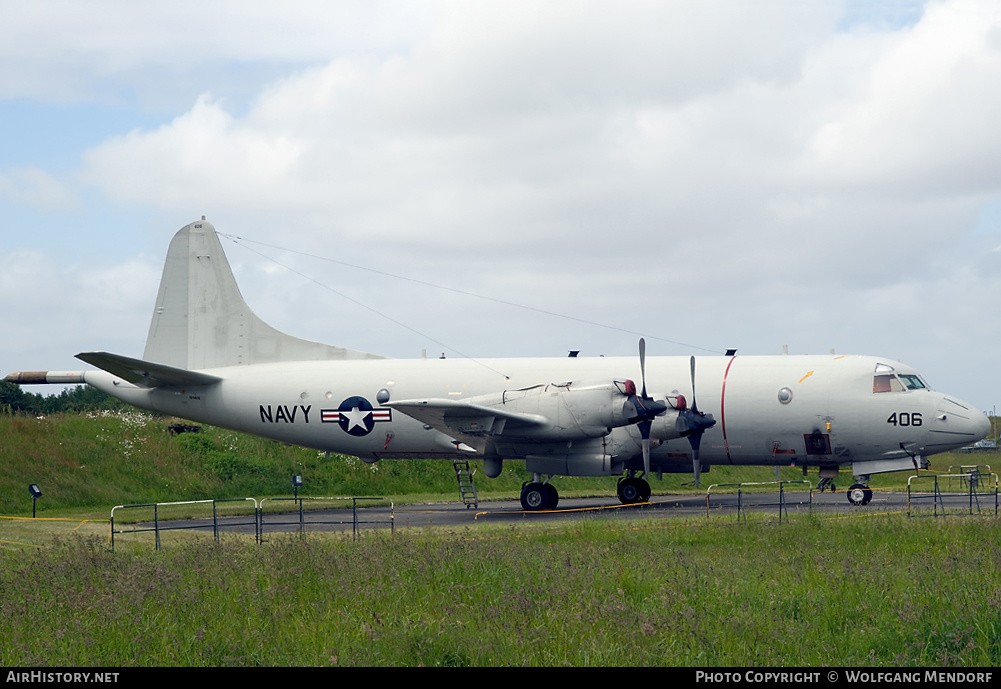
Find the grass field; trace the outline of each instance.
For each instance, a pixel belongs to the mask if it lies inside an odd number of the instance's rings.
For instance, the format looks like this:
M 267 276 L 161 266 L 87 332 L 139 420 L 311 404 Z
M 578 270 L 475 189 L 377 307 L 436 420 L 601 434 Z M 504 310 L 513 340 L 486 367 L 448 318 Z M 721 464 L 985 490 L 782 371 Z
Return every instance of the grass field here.
M 624 522 L 594 518 L 563 525 L 482 526 L 460 530 L 369 532 L 357 541 L 331 534 L 277 538 L 259 546 L 242 537 L 184 536 L 159 553 L 145 545 L 108 552 L 105 522 L 114 503 L 288 493 L 291 472 L 303 472 L 312 494 L 386 494 L 458 499 L 449 462 L 380 463 L 372 466 L 214 429 L 198 435 L 170 437 L 162 420 L 128 414 L 35 418 L 0 416 L 0 497 L 5 507 L 0 532 L 0 663 L 6 666 L 283 666 L 287 665 L 570 666 L 997 666 L 1001 661 L 1001 527 L 994 517 L 907 518 L 899 515 L 828 519 L 816 514 L 777 524 L 753 516 L 746 521 L 662 518 Z M 498 480 L 477 482 L 486 496 L 515 497 L 524 475 L 514 462 Z M 560 481 L 561 493 L 614 490 L 614 480 Z M 39 518 L 31 521 L 27 482 L 40 484 Z M 689 476 L 655 484 L 655 492 L 688 491 Z M 755 476 L 727 476 L 739 480 L 771 480 L 773 469 L 758 469 Z M 944 462 L 970 463 L 965 455 Z
M 259 546 L 240 539 L 199 539 L 161 551 L 108 552 L 102 539 L 71 538 L 48 548 L 5 553 L 0 561 L 0 660 L 4 665 L 121 666 L 448 665 L 617 666 L 640 665 L 721 666 L 997 666 L 1001 660 L 1001 552 L 998 522 L 993 519 L 911 520 L 889 517 L 845 520 L 804 519 L 778 527 L 755 519 L 747 523 L 662 520 L 625 523 L 592 519 L 564 526 L 485 528 L 458 533 L 417 531 L 350 539 L 315 534 L 277 539 Z

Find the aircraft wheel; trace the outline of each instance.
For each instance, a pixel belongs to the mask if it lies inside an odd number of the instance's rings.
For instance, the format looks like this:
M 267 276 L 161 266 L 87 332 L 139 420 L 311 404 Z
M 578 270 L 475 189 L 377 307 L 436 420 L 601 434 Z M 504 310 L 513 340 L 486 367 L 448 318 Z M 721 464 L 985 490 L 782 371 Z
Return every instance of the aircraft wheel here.
M 521 495 L 521 502 L 524 510 L 529 511 L 537 511 L 549 509 L 555 493 L 555 489 L 541 483 L 530 483 L 523 487 Z
M 649 486 L 644 480 L 636 478 L 626 478 L 619 482 L 617 488 L 617 495 L 620 501 L 624 504 L 632 504 L 644 501 L 644 485 L 648 495 Z
M 547 490 L 548 498 L 546 509 L 552 510 L 556 508 L 559 501 L 559 497 L 557 489 L 551 484 L 547 483 L 542 485 Z
M 861 506 L 868 504 L 871 500 L 872 496 L 872 491 L 866 486 L 862 484 L 854 484 L 847 492 L 847 498 L 852 505 Z
M 652 493 L 650 485 L 648 482 L 642 479 L 637 479 L 641 484 L 641 502 L 649 502 Z

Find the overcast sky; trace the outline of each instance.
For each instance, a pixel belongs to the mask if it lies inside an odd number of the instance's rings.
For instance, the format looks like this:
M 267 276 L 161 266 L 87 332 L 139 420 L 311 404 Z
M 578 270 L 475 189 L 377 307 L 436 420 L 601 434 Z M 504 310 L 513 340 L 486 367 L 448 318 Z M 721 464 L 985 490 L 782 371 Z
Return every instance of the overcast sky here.
M 223 243 L 248 302 L 266 322 L 297 336 L 394 356 L 498 356 L 633 355 L 641 332 L 651 354 L 711 354 L 736 346 L 741 354 L 865 353 L 904 361 L 921 371 L 932 386 L 990 410 L 996 402 L 1001 299 L 1001 4 L 994 0 L 893 1 L 769 0 L 398 2 L 101 2 L 0 0 L 0 371 L 86 369 L 72 355 L 93 349 L 141 357 L 166 247 L 175 230 L 205 215 L 220 232 L 245 238 Z

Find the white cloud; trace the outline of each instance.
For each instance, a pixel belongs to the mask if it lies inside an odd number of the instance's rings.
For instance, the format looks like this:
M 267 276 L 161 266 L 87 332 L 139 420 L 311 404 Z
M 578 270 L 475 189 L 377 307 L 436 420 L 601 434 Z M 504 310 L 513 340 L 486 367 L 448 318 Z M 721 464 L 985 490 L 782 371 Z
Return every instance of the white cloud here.
M 988 163 L 1001 153 L 1001 137 L 993 136 L 994 125 L 1001 117 L 1001 94 L 990 86 L 1001 78 L 1001 6 L 992 2 L 961 0 L 949 3 L 930 4 L 921 23 L 880 43 L 882 48 L 865 71 L 852 76 L 861 91 L 842 106 L 843 114 L 820 127 L 812 146 L 819 169 L 846 186 L 869 187 L 873 184 L 911 194 L 918 187 L 927 193 L 952 194 L 959 190 L 997 189 L 1001 176 L 996 166 Z
M 76 192 L 59 179 L 39 168 L 30 167 L 13 170 L 6 173 L 0 171 L 0 199 L 35 207 L 49 209 L 71 210 L 77 206 Z
M 38 98 L 92 97 L 106 88 L 188 95 L 181 112 L 162 127 L 120 133 L 85 152 L 79 174 L 88 191 L 187 222 L 205 213 L 217 229 L 676 340 L 755 351 L 850 349 L 915 355 L 927 361 L 986 304 L 997 283 L 983 268 L 968 272 L 979 251 L 997 246 L 997 227 L 972 236 L 981 208 L 1001 196 L 998 168 L 1001 110 L 1001 18 L 994 1 L 952 0 L 883 11 L 877 3 L 727 2 L 455 2 L 298 5 L 295 12 L 244 2 L 238 17 L 225 4 L 197 10 L 183 2 L 147 16 L 127 7 L 109 27 L 86 31 L 96 21 L 69 4 L 50 32 L 83 58 L 78 70 L 51 51 L 52 40 L 29 45 L 44 19 L 26 4 L 14 16 L 0 60 L 35 54 Z M 457 298 L 327 265 L 312 273 L 363 300 L 477 355 L 548 352 L 571 348 L 634 352 L 634 335 L 606 331 L 582 336 L 579 326 L 483 303 L 466 306 Z M 387 341 L 385 325 L 337 300 L 265 275 L 242 284 L 250 302 L 283 329 L 349 346 L 400 355 L 417 350 L 412 334 Z M 0 194 L 22 203 L 46 189 L 77 188 L 75 180 L 0 171 Z M 245 72 L 248 85 L 239 98 L 221 75 Z M 17 93 L 16 76 L 0 77 L 0 93 Z M 260 260 L 235 251 L 235 263 Z
M 185 0 L 164 4 L 145 0 L 123 3 L 106 0 L 80 3 L 69 0 L 48 0 L 41 2 L 5 2 L 0 31 L 0 96 L 8 98 L 27 97 L 56 102 L 128 97 L 124 91 L 143 100 L 162 102 L 163 93 L 186 92 L 189 84 L 201 81 L 209 74 L 240 80 L 246 71 L 233 65 L 245 65 L 270 74 L 264 64 L 307 64 L 322 61 L 341 51 L 382 54 L 406 49 L 414 33 L 429 23 L 428 9 L 416 2 L 345 0 L 334 3 L 315 0 L 289 0 L 280 4 L 261 0 L 222 0 L 208 4 Z
M 273 83 L 256 97 L 246 115 L 238 116 L 223 102 L 204 95 L 187 114 L 155 132 L 135 132 L 100 146 L 88 155 L 89 171 L 99 185 L 119 197 L 171 207 L 186 199 L 255 212 L 279 212 L 285 207 L 403 241 L 414 234 L 444 244 L 480 245 L 523 236 L 594 237 L 606 233 L 613 214 L 635 228 L 698 212 L 716 227 L 736 221 L 721 207 L 705 212 L 706 204 L 719 197 L 741 218 L 752 212 L 772 221 L 767 206 L 806 208 L 803 199 L 834 198 L 832 192 L 854 193 L 849 202 L 896 191 L 910 177 L 923 175 L 925 185 L 957 185 L 956 171 L 988 190 L 997 184 L 980 151 L 1000 144 L 982 134 L 999 113 L 990 85 L 1001 69 L 988 29 L 998 24 L 991 6 L 932 7 L 919 24 L 898 34 L 818 38 L 834 19 L 810 13 L 724 12 L 707 2 L 675 13 L 661 6 L 629 5 L 631 12 L 598 4 L 568 15 L 562 4 L 506 5 L 443 3 L 436 27 L 408 55 L 341 57 Z M 845 89 L 844 64 L 852 67 L 854 89 Z M 914 56 L 939 55 L 950 68 Z M 801 37 L 788 41 L 791 16 Z M 840 211 L 828 202 L 823 215 Z
M 4 322 L 4 342 L 2 367 L 6 373 L 15 370 L 78 370 L 84 366 L 72 357 L 78 352 L 99 349 L 139 354 L 156 295 L 160 266 L 144 259 L 130 259 L 118 264 L 83 263 L 65 258 L 58 260 L 48 254 L 35 250 L 20 250 L 0 255 L 0 306 L 0 322 Z
M 192 110 L 151 134 L 135 131 L 105 143 L 85 156 L 90 175 L 102 182 L 107 195 L 126 201 L 152 203 L 168 207 L 200 202 L 238 204 L 242 199 L 255 200 L 266 204 L 288 177 L 300 153 L 300 144 L 288 136 L 235 119 L 207 95 L 199 99 Z

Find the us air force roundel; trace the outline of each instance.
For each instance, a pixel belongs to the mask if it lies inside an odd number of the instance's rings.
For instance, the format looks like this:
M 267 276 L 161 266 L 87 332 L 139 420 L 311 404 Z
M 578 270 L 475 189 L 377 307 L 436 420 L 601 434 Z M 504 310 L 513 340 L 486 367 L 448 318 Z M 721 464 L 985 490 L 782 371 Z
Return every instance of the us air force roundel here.
M 374 409 L 368 400 L 360 396 L 353 396 L 344 400 L 337 410 L 321 410 L 321 422 L 326 423 L 337 422 L 344 431 L 353 436 L 363 436 L 369 434 L 373 429 L 377 421 L 391 421 L 391 409 Z

